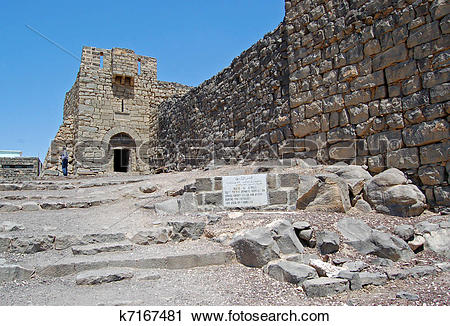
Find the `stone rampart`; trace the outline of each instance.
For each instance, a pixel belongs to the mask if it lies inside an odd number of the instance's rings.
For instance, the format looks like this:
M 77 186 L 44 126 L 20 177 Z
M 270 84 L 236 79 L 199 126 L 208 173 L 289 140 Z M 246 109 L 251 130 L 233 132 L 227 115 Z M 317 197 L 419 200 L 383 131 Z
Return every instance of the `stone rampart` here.
M 352 164 L 367 165 L 370 172 L 377 173 L 392 167 L 401 169 L 424 191 L 430 203 L 449 204 L 449 168 L 448 159 L 450 79 L 450 26 L 449 21 L 450 5 L 446 0 L 392 1 L 381 0 L 359 1 L 333 0 L 286 0 L 286 17 L 280 26 L 238 57 L 220 73 L 183 96 L 164 102 L 158 109 L 160 159 L 156 164 L 173 164 L 180 168 L 189 165 L 202 165 L 212 160 L 229 162 L 273 158 L 312 157 L 323 163 L 330 164 L 341 161 Z

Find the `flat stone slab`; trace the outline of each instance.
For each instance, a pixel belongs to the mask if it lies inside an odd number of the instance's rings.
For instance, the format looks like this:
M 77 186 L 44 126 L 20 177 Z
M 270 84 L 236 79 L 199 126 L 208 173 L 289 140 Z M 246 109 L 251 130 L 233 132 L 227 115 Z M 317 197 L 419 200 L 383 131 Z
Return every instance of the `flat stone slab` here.
M 91 270 L 79 273 L 76 277 L 76 285 L 94 285 L 98 284 L 115 282 L 123 280 L 132 278 L 135 274 L 130 270 L 126 269 L 114 268 L 104 268 L 106 269 Z
M 95 255 L 101 253 L 108 252 L 127 251 L 131 251 L 133 248 L 133 244 L 129 242 L 121 242 L 117 243 L 104 243 L 94 244 L 82 246 L 76 246 L 72 247 L 72 253 L 75 255 Z
M 18 265 L 12 265 L 0 264 L 0 281 L 8 281 L 6 282 L 17 280 L 25 280 L 30 278 L 33 272 L 33 270 L 22 267 Z
M 21 208 L 21 206 L 20 205 L 16 205 L 9 203 L 4 202 L 0 202 L 0 212 L 15 212 L 20 210 Z
M 362 286 L 371 285 L 375 285 L 377 286 L 385 284 L 387 282 L 387 278 L 386 274 L 381 273 L 361 272 L 359 274 Z
M 25 211 L 36 211 L 40 210 L 40 207 L 38 203 L 34 202 L 24 202 L 26 203 L 22 203 L 22 210 Z
M 161 278 L 161 275 L 156 272 L 152 271 L 138 271 L 135 273 L 135 277 L 139 280 L 148 281 L 152 281 L 157 280 Z
M 431 275 L 435 275 L 437 272 L 437 268 L 433 266 L 417 266 L 410 268 L 408 271 L 409 276 L 417 278 L 426 276 Z
M 115 267 L 138 269 L 188 269 L 198 267 L 214 265 L 222 265 L 234 262 L 235 258 L 233 250 L 227 247 L 208 241 L 197 240 L 199 241 L 185 242 L 174 244 L 135 246 L 133 251 L 119 252 L 106 252 L 99 255 L 85 255 L 65 256 L 61 258 L 61 253 L 54 251 L 43 252 L 38 255 L 33 255 L 23 265 L 35 269 L 38 275 L 52 277 L 60 277 L 88 270 Z
M 323 277 L 315 279 L 307 280 L 303 282 L 302 287 L 308 297 L 317 297 L 332 296 L 349 290 L 349 281 L 345 279 Z
M 279 281 L 283 282 L 287 282 L 298 285 L 302 284 L 305 280 L 310 279 L 317 278 L 318 276 L 316 270 L 312 267 L 304 264 L 283 260 L 277 260 L 268 263 L 263 269 L 264 272 L 273 278 Z
M 445 272 L 449 272 L 450 270 L 450 263 L 448 262 L 442 262 L 444 263 L 440 263 L 436 264 L 436 267 L 441 270 Z
M 82 237 L 81 241 L 85 243 L 92 244 L 96 243 L 115 242 L 120 242 L 126 240 L 126 235 L 123 233 L 98 233 L 94 234 L 87 234 Z

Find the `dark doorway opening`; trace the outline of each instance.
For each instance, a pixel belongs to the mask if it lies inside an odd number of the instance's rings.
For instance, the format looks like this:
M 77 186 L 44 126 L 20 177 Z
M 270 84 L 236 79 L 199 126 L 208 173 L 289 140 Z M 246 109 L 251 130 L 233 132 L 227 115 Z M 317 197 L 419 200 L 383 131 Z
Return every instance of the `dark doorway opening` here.
M 130 150 L 128 149 L 114 149 L 114 172 L 128 172 L 129 167 L 130 155 Z

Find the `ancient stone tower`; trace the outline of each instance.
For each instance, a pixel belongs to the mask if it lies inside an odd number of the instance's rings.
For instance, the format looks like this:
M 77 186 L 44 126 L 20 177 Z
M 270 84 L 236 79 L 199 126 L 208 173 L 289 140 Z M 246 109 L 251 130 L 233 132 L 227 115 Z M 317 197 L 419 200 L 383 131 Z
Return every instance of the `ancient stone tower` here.
M 69 155 L 69 173 L 78 174 L 86 174 L 117 171 L 118 172 L 144 172 L 149 168 L 145 162 L 145 153 L 138 153 L 138 148 L 144 148 L 143 144 L 150 141 L 154 137 L 156 132 L 153 127 L 158 119 L 156 109 L 159 104 L 172 95 L 185 93 L 189 87 L 174 83 L 157 81 L 157 59 L 135 54 L 132 50 L 118 48 L 102 49 L 91 47 L 83 47 L 80 69 L 73 87 L 66 95 L 64 104 L 63 123 L 51 145 L 44 163 L 45 174 L 56 174 L 60 166 L 60 156 L 65 146 Z

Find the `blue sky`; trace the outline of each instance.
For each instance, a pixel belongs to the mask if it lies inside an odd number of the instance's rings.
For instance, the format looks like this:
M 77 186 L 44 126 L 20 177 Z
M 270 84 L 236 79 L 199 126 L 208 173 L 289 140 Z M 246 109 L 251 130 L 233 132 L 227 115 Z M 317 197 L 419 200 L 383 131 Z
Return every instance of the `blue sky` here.
M 231 63 L 232 59 L 276 27 L 284 18 L 284 0 L 187 0 L 107 1 L 91 0 L 61 1 L 3 1 L 0 7 L 0 90 L 0 149 L 22 150 L 25 156 L 40 156 L 42 160 L 45 156 L 50 142 L 55 135 L 62 120 L 64 96 L 73 84 L 79 68 L 79 61 L 29 29 L 26 24 L 79 58 L 83 45 L 105 48 L 120 47 L 133 49 L 138 54 L 154 57 L 158 59 L 158 80 L 172 81 L 194 86 L 213 76 Z

